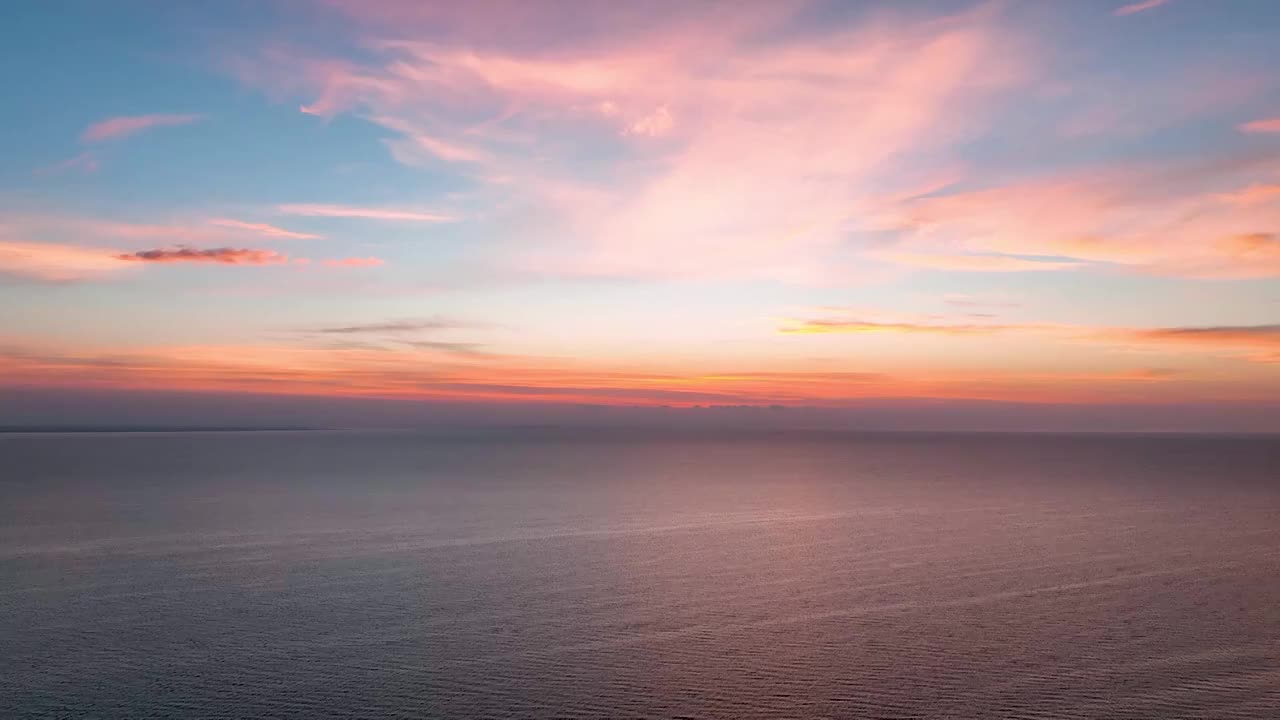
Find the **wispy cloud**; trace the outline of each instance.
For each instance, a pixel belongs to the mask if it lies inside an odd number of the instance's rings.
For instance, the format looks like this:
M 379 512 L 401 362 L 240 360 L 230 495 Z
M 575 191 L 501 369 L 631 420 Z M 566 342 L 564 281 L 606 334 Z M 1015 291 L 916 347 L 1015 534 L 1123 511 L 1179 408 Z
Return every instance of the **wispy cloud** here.
M 980 295 L 953 293 L 945 296 L 942 301 L 951 306 L 967 308 L 1016 308 L 1021 307 L 1022 303 L 998 294 L 984 294 Z
M 1221 194 L 1222 200 L 1229 203 L 1245 206 L 1256 205 L 1280 199 L 1280 184 L 1253 184 L 1242 189 Z
M 897 234 L 894 242 L 869 254 L 901 264 L 948 270 L 1031 270 L 1112 269 L 1185 277 L 1225 279 L 1280 276 L 1280 250 L 1270 229 L 1280 226 L 1280 204 L 1267 202 L 1267 187 L 1248 180 L 1280 169 L 1280 157 L 1255 152 L 1248 156 L 1095 168 L 1028 179 L 995 187 L 934 195 L 887 203 L 879 211 L 877 223 Z
M 356 349 L 369 349 L 393 351 L 397 348 L 407 348 L 470 357 L 488 356 L 484 343 L 439 339 L 440 334 L 460 330 L 475 329 L 474 325 L 447 318 L 429 318 L 404 319 L 304 329 L 298 333 L 317 338 L 339 336 L 338 345 L 328 346 Z
M 292 231 L 264 223 L 255 223 L 223 218 L 215 218 L 208 221 L 210 224 L 235 230 L 239 230 L 269 238 L 290 239 L 319 239 L 324 236 L 315 234 Z
M 455 217 L 441 213 L 406 209 L 324 204 L 283 204 L 276 207 L 278 212 L 289 215 L 337 218 L 356 218 L 395 221 L 426 222 L 436 223 L 455 221 Z
M 71 171 L 75 171 L 86 174 L 91 174 L 97 171 L 100 166 L 97 156 L 93 152 L 87 151 L 52 165 L 40 168 L 35 171 L 37 175 L 53 175 Z
M 1251 361 L 1269 363 L 1280 363 L 1280 324 L 1267 325 L 1178 327 L 1121 329 L 1103 333 L 1115 339 L 1143 344 L 1165 345 L 1190 349 L 1229 350 L 1244 353 Z
M 470 357 L 476 357 L 489 355 L 485 345 L 480 343 L 433 340 L 401 340 L 401 342 L 413 348 L 453 354 Z
M 376 257 L 347 257 L 349 258 L 331 259 L 324 260 L 322 264 L 328 267 L 341 268 L 355 268 L 374 267 L 384 265 L 385 261 Z
M 1002 255 L 958 254 L 925 253 L 892 251 L 879 251 L 868 254 L 874 258 L 898 264 L 934 270 L 969 272 L 1038 272 L 1067 270 L 1081 267 L 1084 263 L 1073 261 L 1045 260 Z
M 1167 4 L 1170 0 L 1142 0 L 1142 1 L 1122 6 L 1113 11 L 1113 14 L 1117 16 L 1126 16 L 1158 8 Z
M 0 272 L 44 281 L 57 282 L 80 280 L 98 277 L 126 268 L 127 264 L 120 259 L 113 250 L 64 244 L 27 242 L 0 240 Z
M 225 247 L 221 248 L 201 249 L 180 246 L 172 249 L 154 249 L 116 255 L 119 260 L 134 262 L 163 263 L 209 263 L 239 265 L 258 265 L 284 263 L 288 261 L 288 256 L 269 250 Z
M 502 399 L 603 404 L 691 406 L 705 403 L 755 405 L 787 404 L 836 407 L 871 398 L 962 398 L 1079 403 L 1121 399 L 1154 401 L 1191 397 L 1246 398 L 1249 386 L 1208 384 L 1164 366 L 1087 371 L 973 372 L 894 373 L 707 369 L 675 372 L 611 366 L 584 368 L 577 364 L 530 357 L 491 355 L 462 344 L 432 344 L 416 347 L 404 342 L 392 349 L 368 343 L 297 347 L 253 346 L 160 347 L 117 350 L 80 351 L 43 347 L 0 346 L 0 385 L 133 387 L 411 398 Z
M 1253 362 L 1271 363 L 1280 361 L 1280 325 L 1205 326 L 1136 328 L 1038 323 L 1017 324 L 932 322 L 886 322 L 840 317 L 829 318 L 793 319 L 784 321 L 778 329 L 779 334 L 792 335 L 854 334 L 911 334 L 944 336 L 1029 335 L 1105 345 L 1198 351 L 1241 358 Z
M 459 328 L 465 325 L 453 320 L 438 318 L 419 318 L 334 326 L 311 329 L 306 331 L 327 334 L 408 333 L 415 333 Z
M 1045 326 L 1021 325 L 980 324 L 911 323 L 907 322 L 878 322 L 850 319 L 813 319 L 789 322 L 779 329 L 781 334 L 880 333 L 946 335 L 981 335 L 1030 330 L 1042 330 Z
M 93 143 L 123 138 L 153 128 L 186 125 L 199 121 L 202 116 L 195 114 L 152 114 L 148 115 L 114 117 L 95 123 L 84 130 L 81 136 L 82 142 Z
M 1240 130 L 1247 133 L 1280 133 L 1280 117 L 1273 117 L 1253 121 L 1245 123 L 1240 126 Z
M 287 239 L 320 239 L 322 235 L 295 231 L 264 223 L 250 222 L 221 217 L 193 217 L 163 222 L 135 222 L 101 218 L 51 214 L 12 214 L 4 215 L 4 222 L 15 232 L 20 232 L 32 237 L 55 239 L 74 239 L 85 244 L 119 245 L 140 244 L 149 245 L 175 243 L 186 245 L 206 245 L 229 246 L 256 239 L 282 240 Z
M 763 278 L 833 284 L 892 265 L 938 271 L 1003 273 L 1128 271 L 1200 278 L 1264 277 L 1280 273 L 1280 266 L 1239 250 L 1232 238 L 1275 231 L 1275 216 L 1259 201 L 1242 213 L 1219 196 L 1258 181 L 1267 153 L 1254 153 L 1252 175 L 1220 158 L 1019 174 L 1019 181 L 971 178 L 952 192 L 905 193 L 940 175 L 964 176 L 954 144 L 983 135 L 1009 113 L 1025 119 L 1027 98 L 1063 94 L 1069 107 L 1080 103 L 1079 91 L 1038 82 L 1052 59 L 997 2 L 942 17 L 888 10 L 863 23 L 778 34 L 772 28 L 802 26 L 793 3 L 749 3 L 713 23 L 692 9 L 629 14 L 608 3 L 590 7 L 585 27 L 626 28 L 608 35 L 559 32 L 552 3 L 521 5 L 518 27 L 483 8 L 333 1 L 329 4 L 360 25 L 368 52 L 359 60 L 274 48 L 241 68 L 244 80 L 300 99 L 308 112 L 328 117 L 348 112 L 389 130 L 391 155 L 408 164 L 440 168 L 475 181 L 474 195 L 512 244 L 496 261 L 517 272 L 592 277 Z M 1115 129 L 1116 117 L 1151 116 L 1144 101 L 1159 94 L 1164 117 L 1204 117 L 1261 92 L 1250 74 L 1189 65 L 1177 67 L 1179 80 L 1132 101 L 1117 101 L 1121 85 L 1100 95 L 1086 134 Z M 384 213 L 354 213 L 339 206 L 298 206 L 318 215 L 395 218 Z M 1165 3 L 1150 0 L 1117 7 L 1120 16 L 1149 11 Z M 1280 127 L 1273 118 L 1242 126 L 1258 133 Z M 583 141 L 606 149 L 598 162 L 582 152 Z
M 248 82 L 303 97 L 306 111 L 325 116 L 351 112 L 395 133 L 387 143 L 395 158 L 414 165 L 449 165 L 477 181 L 480 202 L 501 212 L 505 235 L 521 242 L 503 261 L 521 271 L 603 276 L 761 276 L 808 282 L 840 271 L 829 259 L 847 245 L 850 221 L 860 215 L 860 199 L 881 188 L 916 181 L 903 167 L 981 126 L 996 97 L 1019 86 L 1030 74 L 1029 45 L 989 7 L 937 19 L 897 12 L 867 25 L 792 36 L 770 31 L 796 20 L 797 7 L 788 3 L 747 3 L 713 22 L 692 9 L 658 13 L 643 23 L 624 22 L 636 14 L 606 2 L 582 11 L 600 16 L 600 27 L 627 27 L 621 36 L 581 37 L 556 31 L 554 5 L 521 7 L 530 24 L 515 32 L 538 35 L 542 42 L 513 45 L 486 41 L 493 24 L 476 20 L 485 10 L 403 6 L 385 23 L 385 7 L 341 2 L 337 6 L 368 24 L 370 54 L 363 63 L 275 49 L 241 69 Z M 605 173 L 583 161 L 582 138 L 608 145 L 617 164 Z M 398 217 L 331 206 L 288 206 L 281 211 L 340 217 Z M 421 26 L 442 28 L 430 42 L 414 35 Z

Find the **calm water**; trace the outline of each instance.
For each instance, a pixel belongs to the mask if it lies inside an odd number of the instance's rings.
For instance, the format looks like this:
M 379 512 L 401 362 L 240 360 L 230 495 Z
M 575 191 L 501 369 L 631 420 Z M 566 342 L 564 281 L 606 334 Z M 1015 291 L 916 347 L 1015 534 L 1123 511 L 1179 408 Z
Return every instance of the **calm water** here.
M 405 433 L 271 433 L 0 436 L 0 717 L 769 717 L 1280 718 L 1280 440 L 1273 438 L 835 435 L 664 437 L 540 432 L 447 438 Z

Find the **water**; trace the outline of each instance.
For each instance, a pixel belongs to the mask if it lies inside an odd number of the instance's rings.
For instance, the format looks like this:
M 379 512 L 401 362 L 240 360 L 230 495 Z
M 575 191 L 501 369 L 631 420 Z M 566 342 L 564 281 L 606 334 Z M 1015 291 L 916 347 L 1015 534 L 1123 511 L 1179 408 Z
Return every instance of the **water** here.
M 0 436 L 0 718 L 122 717 L 781 717 L 1280 718 L 1280 440 L 1270 438 L 879 435 L 656 435 L 541 431 L 439 436 L 408 433 L 248 433 Z

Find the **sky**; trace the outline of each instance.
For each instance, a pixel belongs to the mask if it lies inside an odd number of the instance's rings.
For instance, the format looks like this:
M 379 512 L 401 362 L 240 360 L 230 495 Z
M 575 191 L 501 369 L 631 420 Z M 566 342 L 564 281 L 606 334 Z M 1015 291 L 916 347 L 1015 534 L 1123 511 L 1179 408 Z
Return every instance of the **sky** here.
M 18 0 L 0 27 L 0 78 L 9 88 L 0 131 L 0 424 L 278 422 L 331 426 L 469 422 L 690 422 L 912 428 L 1280 431 L 1280 4 L 1265 0 L 793 2 L 274 0 L 203 2 Z

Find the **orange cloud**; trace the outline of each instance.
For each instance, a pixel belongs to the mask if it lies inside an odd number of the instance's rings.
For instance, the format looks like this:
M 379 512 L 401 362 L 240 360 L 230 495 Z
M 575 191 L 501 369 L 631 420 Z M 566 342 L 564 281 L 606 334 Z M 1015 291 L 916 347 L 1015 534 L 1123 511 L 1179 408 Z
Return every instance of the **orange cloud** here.
M 1280 133 L 1280 117 L 1274 117 L 1249 122 L 1241 125 L 1239 130 L 1249 133 Z
M 887 323 L 856 320 L 817 320 L 796 321 L 781 328 L 779 332 L 785 334 L 869 333 L 897 333 L 953 335 L 979 335 L 1024 330 L 1042 330 L 1044 326 L 983 324 L 931 324 L 896 322 Z
M 287 393 L 311 395 L 597 403 L 601 404 L 690 406 L 704 404 L 840 406 L 860 400 L 883 398 L 969 399 L 1077 403 L 1129 401 L 1155 402 L 1211 398 L 1257 400 L 1258 384 L 1198 378 L 1167 368 L 1137 368 L 1083 372 L 1015 372 L 931 371 L 908 375 L 852 371 L 839 372 L 727 370 L 672 372 L 629 366 L 477 353 L 469 343 L 403 343 L 395 349 L 358 345 L 337 348 L 250 346 L 160 347 L 110 351 L 0 346 L 0 385 L 104 387 Z M 1177 375 L 1179 383 L 1163 382 Z
M 236 230 L 240 230 L 270 238 L 293 239 L 321 239 L 321 235 L 291 231 L 264 223 L 252 223 L 222 218 L 209 219 L 209 224 Z
M 1138 346 L 1199 351 L 1265 363 L 1280 362 L 1280 325 L 1132 328 L 1042 324 L 878 322 L 846 318 L 820 318 L 786 320 L 778 330 L 780 334 L 793 335 L 846 334 L 870 334 L 874 333 L 964 336 L 1038 334 L 1073 341 L 1121 346 Z
M 1269 363 L 1280 363 L 1280 324 L 1272 325 L 1237 326 L 1179 327 L 1142 329 L 1122 329 L 1105 334 L 1118 340 L 1142 344 L 1165 345 L 1196 350 L 1227 351 L 1245 354 L 1251 361 Z
M 288 257 L 273 251 L 256 249 L 241 249 L 226 247 L 222 248 L 202 249 L 181 246 L 171 249 L 156 249 L 116 255 L 116 259 L 133 262 L 174 263 L 178 262 L 261 265 L 287 262 Z
M 8 241 L 0 240 L 0 272 L 47 281 L 68 281 L 86 279 L 101 276 L 128 267 L 112 250 L 61 244 Z
M 358 218 L 380 220 L 424 222 L 450 222 L 456 219 L 451 216 L 434 212 L 389 208 L 318 204 L 286 204 L 277 206 L 277 211 L 284 214 L 317 217 L 346 218 Z
M 1167 4 L 1168 0 L 1141 0 L 1143 1 L 1121 6 L 1112 13 L 1117 16 L 1126 16 L 1158 8 Z
M 1225 202 L 1244 206 L 1255 205 L 1280 199 L 1280 184 L 1254 184 L 1240 190 L 1221 194 L 1221 199 Z
M 117 139 L 132 135 L 154 127 L 179 126 L 193 123 L 201 119 L 201 115 L 189 114 L 152 114 L 154 115 L 127 116 L 110 118 L 91 125 L 81 134 L 81 141 L 91 143 Z

